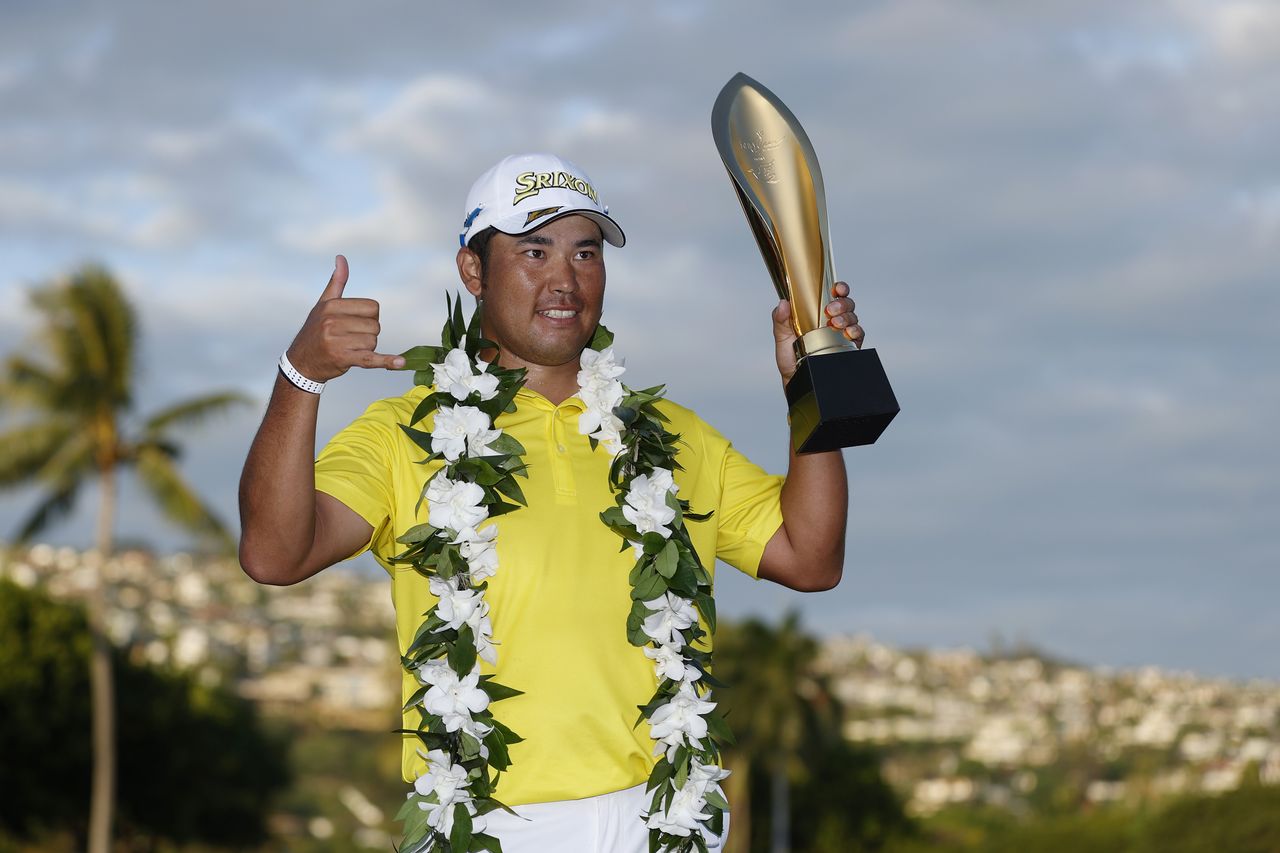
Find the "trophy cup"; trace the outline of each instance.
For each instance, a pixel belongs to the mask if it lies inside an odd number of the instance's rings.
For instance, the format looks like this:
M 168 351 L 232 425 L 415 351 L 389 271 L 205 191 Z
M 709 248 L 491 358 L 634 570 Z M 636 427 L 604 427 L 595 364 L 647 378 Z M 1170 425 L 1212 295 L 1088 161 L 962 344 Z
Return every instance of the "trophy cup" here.
M 791 318 L 796 334 L 797 371 L 786 386 L 793 448 L 799 454 L 874 443 L 900 409 L 875 349 L 856 349 L 840 330 L 830 326 L 824 312 L 835 280 L 828 237 L 825 197 L 818 161 L 806 133 L 789 109 L 763 85 L 739 72 L 720 91 L 712 111 L 712 134 L 779 296 L 791 303 Z

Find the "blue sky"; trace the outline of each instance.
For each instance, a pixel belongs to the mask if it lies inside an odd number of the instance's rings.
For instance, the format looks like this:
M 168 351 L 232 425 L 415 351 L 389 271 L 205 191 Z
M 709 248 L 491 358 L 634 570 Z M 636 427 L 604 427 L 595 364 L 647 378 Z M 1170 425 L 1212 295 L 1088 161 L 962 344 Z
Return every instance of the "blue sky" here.
M 253 394 L 255 407 L 190 437 L 185 469 L 226 517 L 234 520 L 237 474 L 274 376 L 274 364 L 322 289 L 336 251 L 351 259 L 349 292 L 383 303 L 383 351 L 399 351 L 437 335 L 467 186 L 490 163 L 515 150 L 556 150 L 585 167 L 629 235 L 628 247 L 610 251 L 606 316 L 636 384 L 664 383 L 768 469 L 785 466 L 785 409 L 770 355 L 772 288 L 710 138 L 708 115 L 719 86 L 741 70 L 769 85 L 803 121 L 823 164 L 837 273 L 853 283 L 859 314 L 892 379 L 904 411 L 877 445 L 846 452 L 854 490 L 845 581 L 833 592 L 805 596 L 723 573 L 719 591 L 725 614 L 774 617 L 794 606 L 815 631 L 868 631 L 895 643 L 986 647 L 997 633 L 1091 664 L 1154 664 L 1227 675 L 1280 677 L 1280 554 L 1277 432 L 1280 214 L 1280 6 L 1247 0 L 1009 4 L 905 0 L 782 7 L 768 3 L 540 4 L 535 14 L 472 4 L 6 4 L 0 22 L 0 350 L 21 348 L 32 325 L 25 290 L 91 258 L 110 265 L 140 307 L 144 338 L 140 409 L 226 386 Z M 373 399 L 402 391 L 406 376 L 353 372 L 325 391 L 320 433 L 331 435 Z M 128 486 L 118 535 L 182 547 Z M 81 546 L 91 541 L 90 499 L 51 538 Z M 12 530 L 32 495 L 0 495 L 0 530 Z

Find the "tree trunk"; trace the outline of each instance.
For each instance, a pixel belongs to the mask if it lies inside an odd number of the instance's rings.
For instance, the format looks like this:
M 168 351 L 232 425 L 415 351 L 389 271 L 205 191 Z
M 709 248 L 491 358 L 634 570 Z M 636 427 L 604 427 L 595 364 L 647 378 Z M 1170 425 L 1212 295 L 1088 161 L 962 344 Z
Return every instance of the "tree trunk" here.
M 97 525 L 96 546 L 101 562 L 89 599 L 88 614 L 92 641 L 91 673 L 93 766 L 89 832 L 89 853 L 110 853 L 115 806 L 116 764 L 114 686 L 110 642 L 106 632 L 106 563 L 111 553 L 115 495 L 114 469 L 107 467 L 100 472 L 101 498 Z
M 749 853 L 751 846 L 750 760 L 744 752 L 736 752 L 730 760 L 726 760 L 726 765 L 730 765 L 731 774 L 725 781 L 726 794 L 730 805 L 730 831 L 725 847 L 724 853 Z
M 790 826 L 789 780 L 786 767 L 784 762 L 778 762 L 772 771 L 772 834 L 771 853 L 789 853 Z

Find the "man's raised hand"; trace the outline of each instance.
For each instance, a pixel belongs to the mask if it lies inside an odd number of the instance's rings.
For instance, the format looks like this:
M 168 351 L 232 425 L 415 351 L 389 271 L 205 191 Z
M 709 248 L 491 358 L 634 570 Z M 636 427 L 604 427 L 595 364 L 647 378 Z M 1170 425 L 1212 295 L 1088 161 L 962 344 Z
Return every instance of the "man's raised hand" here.
M 860 349 L 866 335 L 854 311 L 855 305 L 849 294 L 849 285 L 844 282 L 835 282 L 831 291 L 832 300 L 825 305 L 824 311 L 828 324 L 840 331 Z M 796 336 L 790 322 L 791 306 L 787 300 L 781 300 L 772 313 L 777 362 L 784 384 L 790 380 L 797 367 L 794 346 Z
M 405 365 L 401 356 L 375 352 L 379 331 L 379 305 L 375 300 L 364 298 L 347 298 L 342 296 L 349 274 L 347 259 L 339 253 L 335 259 L 334 270 L 320 298 L 288 350 L 288 358 L 298 372 L 315 381 L 324 382 L 345 374 L 352 367 L 398 369 Z

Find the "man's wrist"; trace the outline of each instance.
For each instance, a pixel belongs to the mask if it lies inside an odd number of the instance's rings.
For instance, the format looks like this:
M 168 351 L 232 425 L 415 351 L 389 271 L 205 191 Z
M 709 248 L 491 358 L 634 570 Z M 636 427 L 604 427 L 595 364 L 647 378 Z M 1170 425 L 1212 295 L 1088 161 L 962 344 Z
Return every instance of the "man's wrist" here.
M 325 382 L 313 380 L 305 376 L 294 367 L 288 358 L 287 351 L 282 353 L 278 364 L 281 374 L 293 385 L 303 391 L 317 395 L 321 394 L 325 386 Z

